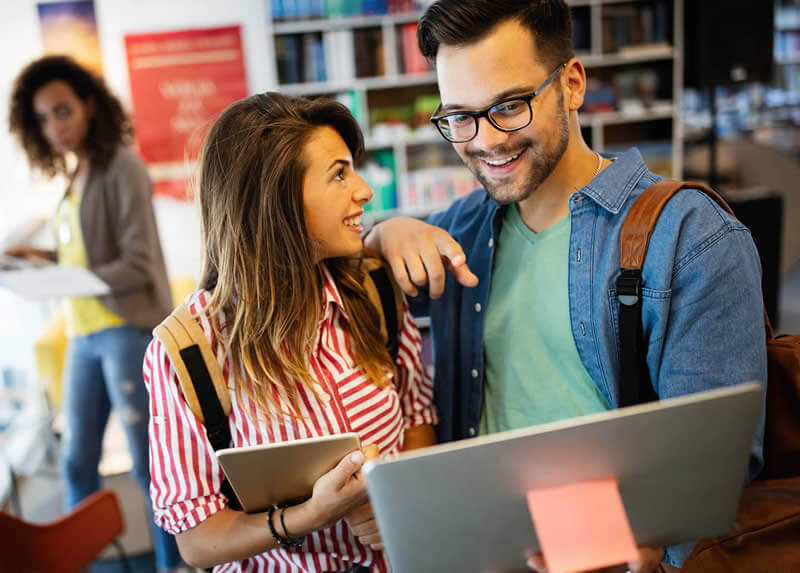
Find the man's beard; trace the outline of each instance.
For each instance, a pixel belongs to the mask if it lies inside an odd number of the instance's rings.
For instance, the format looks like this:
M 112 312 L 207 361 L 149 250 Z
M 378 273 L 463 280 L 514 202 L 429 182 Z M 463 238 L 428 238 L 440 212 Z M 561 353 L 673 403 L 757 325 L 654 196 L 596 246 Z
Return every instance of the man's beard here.
M 560 161 L 567 148 L 569 137 L 569 126 L 568 117 L 565 111 L 559 108 L 559 112 L 556 118 L 558 125 L 558 139 L 553 147 L 548 149 L 530 139 L 524 139 L 512 148 L 495 148 L 490 155 L 494 157 L 509 157 L 525 151 L 525 155 L 521 159 L 527 162 L 531 167 L 527 181 L 522 182 L 519 187 L 513 187 L 510 183 L 492 182 L 485 176 L 481 168 L 483 164 L 480 158 L 490 156 L 485 152 L 466 152 L 467 157 L 466 164 L 487 191 L 490 197 L 500 204 L 504 205 L 518 202 L 528 198 L 551 174 Z

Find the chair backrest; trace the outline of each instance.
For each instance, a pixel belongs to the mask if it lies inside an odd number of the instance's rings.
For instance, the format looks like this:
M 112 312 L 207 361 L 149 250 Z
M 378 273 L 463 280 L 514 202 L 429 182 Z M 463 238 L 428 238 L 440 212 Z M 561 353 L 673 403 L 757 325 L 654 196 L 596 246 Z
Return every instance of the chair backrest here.
M 0 564 L 5 571 L 58 571 L 64 573 L 78 573 L 85 569 L 99 554 L 102 550 L 119 536 L 124 530 L 123 516 L 116 496 L 111 490 L 101 490 L 87 498 L 69 513 L 54 521 L 44 524 L 32 524 L 5 512 L 0 513 Z

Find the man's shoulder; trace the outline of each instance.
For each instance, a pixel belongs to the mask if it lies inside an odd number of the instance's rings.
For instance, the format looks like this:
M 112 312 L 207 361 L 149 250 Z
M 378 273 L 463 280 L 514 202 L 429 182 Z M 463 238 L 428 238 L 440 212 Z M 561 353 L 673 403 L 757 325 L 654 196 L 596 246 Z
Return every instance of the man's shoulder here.
M 725 208 L 699 186 L 690 184 L 679 190 L 665 205 L 658 219 L 656 228 L 667 228 L 676 230 L 680 233 L 704 231 L 709 232 L 716 232 L 723 228 L 745 228 L 734 216 L 730 215 Z M 665 178 L 649 171 L 628 199 L 628 208 L 622 211 L 623 217 L 634 203 L 652 184 L 665 180 Z
M 647 262 L 675 270 L 704 250 L 734 231 L 750 231 L 713 198 L 697 186 L 690 185 L 679 190 L 664 206 L 650 237 Z M 625 217 L 635 201 L 641 196 L 651 184 L 665 179 L 649 172 L 628 199 L 626 207 L 620 212 L 620 216 Z
M 497 208 L 497 204 L 491 199 L 483 189 L 478 189 L 458 199 L 457 199 L 445 210 L 435 213 L 429 218 L 428 222 L 445 229 L 452 233 L 456 227 L 463 231 L 479 227 L 491 218 Z

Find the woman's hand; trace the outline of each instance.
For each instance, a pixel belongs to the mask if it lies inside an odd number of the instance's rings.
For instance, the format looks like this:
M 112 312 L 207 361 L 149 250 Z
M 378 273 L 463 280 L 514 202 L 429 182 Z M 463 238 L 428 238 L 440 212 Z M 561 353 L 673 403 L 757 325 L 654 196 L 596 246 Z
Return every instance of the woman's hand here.
M 43 260 L 52 261 L 53 252 L 28 246 L 15 246 L 5 250 L 3 254 L 10 257 L 21 258 L 34 261 L 39 260 Z
M 308 512 L 313 516 L 314 529 L 322 529 L 332 525 L 357 508 L 367 503 L 368 499 L 365 479 L 360 470 L 367 458 L 363 452 L 353 452 L 343 458 L 336 467 L 319 478 L 315 483 L 311 499 L 304 503 Z
M 266 523 L 267 513 L 263 512 L 250 514 L 225 508 L 212 515 L 198 525 L 177 535 L 176 539 L 184 560 L 196 567 L 207 568 L 218 564 L 244 560 L 275 548 L 277 544 Z M 311 498 L 301 504 L 288 507 L 272 516 L 272 525 L 278 534 L 289 538 L 302 537 L 335 523 L 348 513 L 368 502 L 364 476 L 359 472 L 366 458 L 363 452 L 355 451 L 344 457 L 333 469 L 316 480 Z
M 370 504 L 367 503 L 346 514 L 344 518 L 353 533 L 363 545 L 367 545 L 374 550 L 382 550 L 383 546 L 377 522 Z M 379 455 L 378 445 L 371 444 L 364 448 L 365 460 L 377 459 Z

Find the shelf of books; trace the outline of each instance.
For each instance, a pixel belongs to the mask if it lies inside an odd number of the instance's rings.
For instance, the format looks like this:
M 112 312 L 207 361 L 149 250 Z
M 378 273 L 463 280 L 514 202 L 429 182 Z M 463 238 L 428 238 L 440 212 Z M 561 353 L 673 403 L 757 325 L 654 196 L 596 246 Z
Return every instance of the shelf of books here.
M 267 0 L 271 19 L 266 28 L 274 43 L 278 90 L 296 95 L 334 97 L 348 106 L 364 130 L 367 153 L 360 170 L 376 192 L 369 208 L 374 219 L 399 214 L 424 217 L 479 186 L 452 149 L 432 127 L 428 119 L 439 103 L 435 72 L 420 54 L 416 42 L 416 23 L 430 0 Z M 635 145 L 640 148 L 651 168 L 667 176 L 681 177 L 681 137 L 678 104 L 682 80 L 682 0 L 572 0 L 576 52 L 588 71 L 588 90 L 580 116 L 583 133 L 595 150 L 612 151 Z

